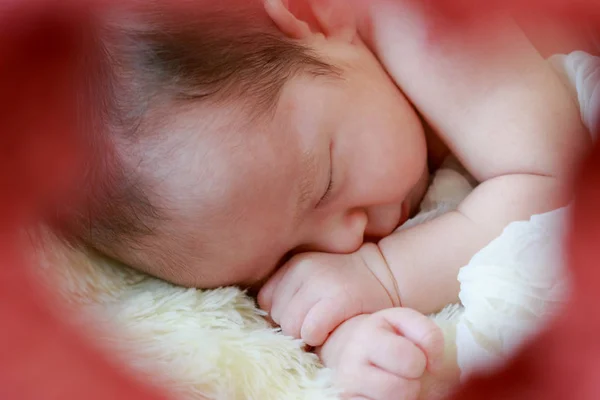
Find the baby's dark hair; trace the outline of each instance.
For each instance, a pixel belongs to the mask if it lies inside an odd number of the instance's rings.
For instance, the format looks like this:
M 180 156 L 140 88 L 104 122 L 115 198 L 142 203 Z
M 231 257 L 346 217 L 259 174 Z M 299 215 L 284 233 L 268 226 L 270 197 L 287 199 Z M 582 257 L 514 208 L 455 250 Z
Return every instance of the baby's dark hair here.
M 110 15 L 104 15 L 102 22 L 90 38 L 90 52 L 84 61 L 88 71 L 88 92 L 81 99 L 95 105 L 82 119 L 91 133 L 90 147 L 93 155 L 86 173 L 83 207 L 63 218 L 69 240 L 84 244 L 129 264 L 137 262 L 127 249 L 146 251 L 141 244 L 167 217 L 155 204 L 151 182 L 123 163 L 122 150 L 157 133 L 148 128 L 162 121 L 147 122 L 162 115 L 154 110 L 165 104 L 177 106 L 208 102 L 245 108 L 249 119 L 268 117 L 273 111 L 283 87 L 289 79 L 299 74 L 329 75 L 337 72 L 305 46 L 284 36 L 267 17 L 260 0 L 238 0 L 218 1 L 192 1 L 183 8 L 166 1 L 161 3 L 149 1 L 141 2 L 139 6 L 115 11 Z

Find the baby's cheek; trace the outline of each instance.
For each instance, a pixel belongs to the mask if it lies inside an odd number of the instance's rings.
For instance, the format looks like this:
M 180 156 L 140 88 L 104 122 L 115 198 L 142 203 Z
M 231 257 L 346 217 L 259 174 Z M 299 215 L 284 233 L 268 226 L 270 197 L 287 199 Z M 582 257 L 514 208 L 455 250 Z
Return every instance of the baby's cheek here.
M 269 280 L 276 270 L 273 267 L 273 270 L 262 274 L 262 276 L 259 274 L 249 280 L 247 283 L 243 284 L 244 287 L 247 288 L 249 295 L 253 297 L 257 297 L 259 292 L 265 285 Z
M 222 280 L 228 282 L 223 285 L 236 285 L 250 291 L 251 295 L 257 294 L 260 290 L 269 280 L 279 268 L 280 264 L 276 262 L 276 257 L 272 257 L 268 254 L 258 254 L 251 252 L 236 251 L 236 247 L 231 247 L 223 253 L 229 253 L 233 258 L 228 261 L 223 259 L 219 264 L 212 265 L 221 265 L 219 273 Z

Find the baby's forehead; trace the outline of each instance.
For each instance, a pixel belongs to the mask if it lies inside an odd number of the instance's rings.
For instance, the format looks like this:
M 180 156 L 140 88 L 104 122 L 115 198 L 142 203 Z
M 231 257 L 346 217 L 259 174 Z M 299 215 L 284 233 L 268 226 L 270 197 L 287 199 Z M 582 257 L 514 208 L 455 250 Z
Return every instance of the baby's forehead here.
M 157 156 L 148 158 L 144 168 L 157 168 L 166 185 L 176 192 L 187 189 L 194 197 L 206 198 L 206 203 L 214 203 L 224 207 L 230 204 L 241 207 L 246 202 L 260 198 L 273 198 L 277 190 L 289 193 L 289 188 L 303 171 L 302 159 L 304 155 L 293 130 L 282 129 L 282 124 L 273 119 L 250 119 L 233 104 L 181 110 L 172 116 L 159 135 L 161 140 L 150 140 L 144 154 L 153 153 Z

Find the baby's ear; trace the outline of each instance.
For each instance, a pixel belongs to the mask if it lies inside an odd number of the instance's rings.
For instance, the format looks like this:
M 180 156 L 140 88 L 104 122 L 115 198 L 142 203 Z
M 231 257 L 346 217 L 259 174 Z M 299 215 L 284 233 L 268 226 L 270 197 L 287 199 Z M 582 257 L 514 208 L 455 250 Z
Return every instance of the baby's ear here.
M 313 34 L 307 22 L 295 16 L 290 10 L 288 0 L 265 0 L 264 2 L 266 11 L 271 19 L 284 34 L 294 39 L 305 39 L 309 37 Z
M 283 33 L 295 39 L 304 39 L 315 33 L 320 33 L 329 38 L 334 38 L 352 42 L 356 35 L 356 26 L 353 14 L 347 0 L 265 0 L 265 9 L 270 17 Z
M 350 42 L 356 37 L 357 31 L 356 22 L 352 7 L 352 2 L 345 0 L 302 0 L 308 3 L 313 14 L 320 27 L 320 32 L 327 37 L 334 38 Z

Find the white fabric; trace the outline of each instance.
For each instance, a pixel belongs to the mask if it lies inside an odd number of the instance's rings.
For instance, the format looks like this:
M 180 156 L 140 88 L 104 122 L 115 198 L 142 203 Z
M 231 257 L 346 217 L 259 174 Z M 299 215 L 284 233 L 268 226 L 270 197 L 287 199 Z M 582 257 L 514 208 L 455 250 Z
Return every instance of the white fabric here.
M 529 221 L 517 222 L 508 226 L 501 236 L 477 254 L 460 272 L 458 278 L 461 284 L 460 300 L 465 308 L 457 327 L 457 360 L 463 379 L 475 370 L 492 369 L 517 350 L 522 343 L 539 329 L 560 307 L 568 292 L 568 280 L 564 270 L 561 252 L 562 248 L 566 210 L 562 209 L 534 217 Z

